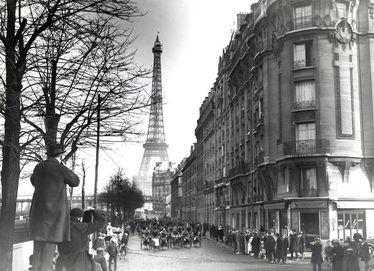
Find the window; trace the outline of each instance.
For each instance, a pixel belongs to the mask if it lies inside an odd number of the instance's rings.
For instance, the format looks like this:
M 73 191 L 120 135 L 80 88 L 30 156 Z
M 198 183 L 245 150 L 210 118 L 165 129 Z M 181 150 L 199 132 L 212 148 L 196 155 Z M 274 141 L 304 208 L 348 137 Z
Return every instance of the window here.
M 303 168 L 299 171 L 301 172 L 300 187 L 303 191 L 309 191 L 313 190 L 316 191 L 317 189 L 317 179 L 316 168 Z
M 346 5 L 341 3 L 336 3 L 336 6 L 337 18 L 341 19 L 342 18 L 347 18 L 346 11 Z
M 294 109 L 301 109 L 316 108 L 315 85 L 315 84 L 314 80 L 309 80 L 305 81 L 295 82 L 295 98 L 296 102 L 294 104 Z
M 294 29 L 300 29 L 313 26 L 312 25 L 312 9 L 311 5 L 308 5 L 306 6 L 295 7 L 294 10 Z
M 312 52 L 312 41 L 308 41 L 308 42 L 299 43 L 294 45 L 294 69 L 310 66 L 312 65 L 312 56 L 311 58 Z
M 296 101 L 299 102 L 311 101 L 316 99 L 315 96 L 315 84 L 314 80 L 310 80 L 306 81 L 296 82 Z
M 315 123 L 307 123 L 303 124 L 297 124 L 296 129 L 296 151 L 298 155 L 307 155 L 311 154 L 316 153 L 316 136 Z
M 303 140 L 312 140 L 316 138 L 315 123 L 306 123 L 304 124 L 298 124 L 296 127 L 296 140 L 300 141 Z

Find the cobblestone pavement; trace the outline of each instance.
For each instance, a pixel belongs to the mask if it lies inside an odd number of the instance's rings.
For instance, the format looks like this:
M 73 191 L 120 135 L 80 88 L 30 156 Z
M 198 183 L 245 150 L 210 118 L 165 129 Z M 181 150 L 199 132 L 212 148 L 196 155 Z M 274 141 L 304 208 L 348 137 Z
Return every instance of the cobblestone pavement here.
M 138 236 L 130 236 L 129 249 L 126 259 L 118 260 L 118 267 L 117 271 L 127 270 L 132 271 L 183 271 L 188 270 L 193 271 L 197 270 L 212 271 L 217 271 L 217 269 L 221 271 L 272 271 L 294 271 L 313 270 L 309 259 L 305 259 L 297 261 L 289 261 L 285 264 L 270 264 L 267 260 L 259 259 L 255 259 L 246 255 L 237 255 L 233 253 L 233 249 L 225 244 L 219 243 L 210 239 L 203 239 L 201 247 L 187 247 L 183 248 L 179 247 L 167 249 L 165 248 L 158 250 L 149 249 L 140 247 L 140 240 Z

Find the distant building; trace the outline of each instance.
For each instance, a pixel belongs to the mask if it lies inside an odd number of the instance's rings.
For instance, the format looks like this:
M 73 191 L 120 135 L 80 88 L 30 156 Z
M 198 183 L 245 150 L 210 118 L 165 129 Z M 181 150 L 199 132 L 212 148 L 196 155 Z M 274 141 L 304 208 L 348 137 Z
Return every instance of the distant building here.
M 181 171 L 185 162 L 184 158 L 174 171 L 174 174 L 172 175 L 172 179 L 170 183 L 171 187 L 171 192 L 170 209 L 171 217 L 174 218 L 182 218 L 182 173 Z
M 182 217 L 184 220 L 197 222 L 196 201 L 196 186 L 197 182 L 196 153 L 195 144 L 191 148 L 190 156 L 186 160 L 184 165 L 181 171 L 182 173 Z
M 171 191 L 171 186 L 170 184 L 172 179 L 173 169 L 173 164 L 170 162 L 163 161 L 165 162 L 158 162 L 155 167 L 153 171 L 152 184 L 152 192 L 153 212 L 162 215 L 166 215 L 166 208 L 167 204 L 166 200 L 168 195 L 170 195 Z

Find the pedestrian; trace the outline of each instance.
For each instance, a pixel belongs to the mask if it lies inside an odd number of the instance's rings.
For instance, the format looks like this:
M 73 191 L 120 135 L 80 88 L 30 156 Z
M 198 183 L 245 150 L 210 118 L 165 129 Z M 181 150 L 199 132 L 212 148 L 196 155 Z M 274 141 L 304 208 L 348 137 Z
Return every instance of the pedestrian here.
M 299 246 L 299 238 L 296 231 L 294 229 L 290 234 L 290 244 L 291 256 L 291 260 L 293 260 L 293 256 L 295 253 L 295 260 L 298 260 Z
M 289 246 L 289 239 L 286 234 L 283 235 L 284 239 L 284 253 L 285 263 L 287 263 L 287 254 Z
M 87 244 L 87 236 L 97 231 L 106 224 L 106 220 L 105 215 L 99 211 L 93 210 L 88 211 L 93 215 L 93 222 L 81 222 L 84 215 L 83 209 L 78 208 L 73 208 L 70 213 L 70 227 L 71 241 L 58 244 L 58 248 L 59 256 L 57 260 L 58 264 L 58 268 L 56 268 L 56 271 L 62 270 L 75 271 L 91 271 L 95 270 L 96 263 L 93 258 L 88 252 L 86 248 Z
M 117 257 L 118 253 L 119 253 L 117 244 L 116 243 L 114 238 L 112 238 L 109 243 L 107 247 L 107 251 L 109 255 L 109 270 L 112 271 L 111 266 L 113 262 L 114 264 L 114 271 L 118 270 L 117 269 Z
M 259 256 L 261 249 L 261 241 L 259 235 L 257 231 L 255 231 L 251 244 L 252 248 L 252 253 L 253 251 L 254 258 L 259 258 Z
M 104 233 L 99 232 L 98 235 L 98 236 L 94 241 L 93 248 L 96 250 L 101 247 L 102 248 L 105 250 L 106 246 L 105 242 L 105 238 L 103 234 Z
M 285 254 L 284 250 L 286 249 L 285 247 L 284 240 L 283 236 L 278 233 L 276 235 L 277 238 L 276 243 L 275 256 L 275 260 L 277 260 L 277 263 L 280 263 L 281 259 L 283 263 L 286 263 Z
M 47 159 L 36 166 L 30 178 L 31 182 L 35 189 L 31 204 L 29 216 L 29 239 L 34 241 L 33 246 L 33 261 L 32 265 L 35 271 L 44 270 L 53 270 L 53 257 L 58 243 L 70 241 L 70 220 L 66 186 L 75 187 L 79 185 L 79 177 L 71 170 L 59 162 L 59 160 L 64 152 L 60 144 L 55 144 L 48 147 L 47 155 Z
M 301 259 L 305 258 L 304 257 L 304 253 L 305 241 L 303 234 L 303 233 L 301 230 L 298 234 L 299 240 L 299 252 L 301 255 Z
M 274 236 L 272 231 L 269 231 L 268 234 L 265 245 L 268 260 L 270 263 L 274 263 L 274 256 L 275 246 L 276 244 Z
M 365 270 L 368 270 L 369 268 L 369 262 L 371 259 L 371 257 L 368 244 L 364 239 L 359 239 L 361 243 L 361 262 L 362 260 L 365 264 Z
M 355 255 L 354 250 L 352 247 L 348 247 L 344 253 L 343 262 L 343 271 L 360 271 L 360 269 L 357 256 Z
M 323 261 L 322 252 L 322 246 L 318 237 L 316 237 L 314 241 L 310 243 L 311 247 L 312 254 L 311 258 L 311 262 L 313 266 L 313 271 L 316 271 L 316 267 L 318 266 L 318 271 L 321 271 L 321 266 Z
M 342 271 L 343 267 L 343 263 L 344 251 L 343 247 L 339 244 L 339 240 L 338 239 L 334 239 L 332 243 L 333 247 L 331 250 L 332 259 L 332 263 L 333 271 Z
M 324 248 L 324 260 L 326 261 L 327 267 L 328 269 L 326 270 L 330 270 L 330 268 L 332 265 L 332 248 L 330 240 L 328 240 L 327 239 L 326 244 Z
M 107 271 L 107 267 L 106 260 L 104 256 L 104 249 L 101 247 L 100 247 L 96 249 L 96 255 L 94 257 L 94 261 L 100 265 L 102 271 Z
M 221 223 L 218 228 L 218 233 L 219 239 L 222 243 L 223 241 L 224 231 Z

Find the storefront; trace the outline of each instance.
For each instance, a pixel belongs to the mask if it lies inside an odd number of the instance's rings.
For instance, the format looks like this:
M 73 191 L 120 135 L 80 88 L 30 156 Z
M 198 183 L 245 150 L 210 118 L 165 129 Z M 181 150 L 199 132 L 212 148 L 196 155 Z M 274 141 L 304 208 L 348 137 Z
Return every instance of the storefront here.
M 374 201 L 336 201 L 337 219 L 337 238 L 342 241 L 345 240 L 347 236 L 352 237 L 356 233 L 360 233 L 364 238 L 368 238 L 374 235 Z
M 305 239 L 305 243 L 307 248 L 309 248 L 311 243 L 315 237 L 319 237 L 322 239 L 329 239 L 329 224 L 328 201 L 299 201 L 297 202 L 293 202 L 290 204 L 291 220 L 291 229 L 294 229 L 298 231 L 302 231 Z

